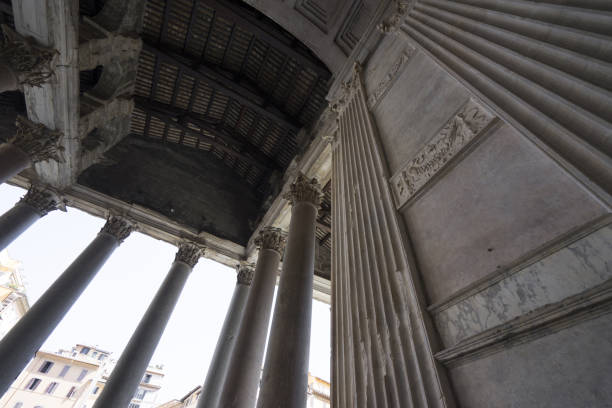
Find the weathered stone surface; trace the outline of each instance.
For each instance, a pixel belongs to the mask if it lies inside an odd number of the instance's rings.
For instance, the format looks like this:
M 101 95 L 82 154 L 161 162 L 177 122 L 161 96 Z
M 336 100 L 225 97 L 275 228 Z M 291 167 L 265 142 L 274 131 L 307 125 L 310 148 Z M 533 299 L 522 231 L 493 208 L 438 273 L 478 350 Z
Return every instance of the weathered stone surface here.
M 566 298 L 582 292 L 612 279 L 612 227 L 608 225 L 575 242 L 539 261 L 534 263 L 494 284 L 435 314 L 435 321 L 444 344 L 449 347 L 464 339 L 528 313 L 548 304 L 559 302 Z
M 574 228 L 582 225 L 605 213 L 605 209 L 588 195 L 564 170 L 509 126 L 502 126 L 412 205 L 403 212 L 416 253 L 420 268 L 431 303 L 440 302 L 459 290 L 512 262 L 524 254 Z
M 599 317 L 532 341 L 497 353 L 482 359 L 464 364 L 449 371 L 460 406 L 474 408 L 504 408 L 527 407 L 550 408 L 603 407 L 612 406 L 612 377 L 610 373 L 610 361 L 612 361 L 612 314 L 608 313 Z

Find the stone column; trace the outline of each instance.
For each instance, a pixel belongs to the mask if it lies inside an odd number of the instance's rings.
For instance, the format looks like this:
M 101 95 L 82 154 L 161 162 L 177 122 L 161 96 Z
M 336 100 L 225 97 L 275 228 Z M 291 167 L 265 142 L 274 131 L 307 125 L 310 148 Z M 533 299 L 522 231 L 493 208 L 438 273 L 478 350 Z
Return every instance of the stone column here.
M 300 174 L 285 197 L 292 203 L 292 212 L 287 242 L 287 246 L 282 268 L 270 334 L 257 408 L 305 407 L 307 394 L 310 337 L 315 247 L 315 225 L 319 205 L 322 197 L 320 187 L 316 179 L 309 180 Z
M 58 195 L 51 190 L 32 186 L 21 200 L 15 204 L 13 208 L 9 210 L 0 217 L 0 252 L 38 220 L 47 214 L 51 211 L 64 206 Z
M 6 181 L 23 170 L 29 167 L 36 162 L 52 159 L 60 161 L 58 142 L 61 136 L 60 132 L 53 131 L 41 124 L 37 124 L 22 116 L 17 116 L 16 123 L 17 130 L 15 135 L 6 143 L 0 145 L 0 184 Z
M 40 86 L 50 78 L 53 74 L 52 62 L 57 52 L 54 50 L 39 46 L 30 39 L 25 38 L 6 25 L 2 24 L 2 40 L 0 46 L 0 92 L 20 90 L 21 85 Z
M 93 408 L 127 407 L 141 381 L 184 286 L 193 268 L 202 255 L 202 248 L 192 243 L 181 242 L 175 259 L 166 277 L 123 352 L 101 394 L 94 404 Z
M 280 229 L 266 227 L 261 231 L 256 243 L 260 249 L 253 280 L 234 347 L 228 367 L 226 378 L 217 407 L 224 408 L 253 408 L 255 403 L 268 328 L 277 274 L 284 243 L 284 236 Z
M 113 252 L 134 228 L 132 223 L 121 217 L 111 215 L 98 235 L 89 245 L 49 288 L 0 342 L 0 395 L 4 394 L 15 379 L 72 306 Z
M 232 298 L 208 371 L 202 390 L 202 393 L 198 401 L 197 408 L 217 408 L 221 393 L 226 377 L 229 364 L 247 300 L 253 275 L 253 271 L 250 267 L 242 266 L 238 270 L 237 281 Z

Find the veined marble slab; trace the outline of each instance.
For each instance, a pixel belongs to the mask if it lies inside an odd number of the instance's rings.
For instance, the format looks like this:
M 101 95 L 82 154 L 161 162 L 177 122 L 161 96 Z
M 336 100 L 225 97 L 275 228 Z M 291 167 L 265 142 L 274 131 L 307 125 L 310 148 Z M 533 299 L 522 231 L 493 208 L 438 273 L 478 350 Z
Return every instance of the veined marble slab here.
M 477 293 L 436 313 L 434 318 L 444 345 L 448 348 L 467 338 L 526 314 L 548 304 L 559 302 L 570 296 L 578 294 L 612 279 L 612 224 L 603 227 L 539 261 L 534 263 Z

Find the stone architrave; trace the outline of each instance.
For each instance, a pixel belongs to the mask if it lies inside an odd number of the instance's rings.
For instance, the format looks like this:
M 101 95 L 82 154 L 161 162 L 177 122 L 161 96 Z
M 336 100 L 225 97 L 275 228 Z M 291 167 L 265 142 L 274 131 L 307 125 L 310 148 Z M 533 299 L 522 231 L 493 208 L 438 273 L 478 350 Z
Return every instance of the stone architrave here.
M 9 210 L 0 217 L 0 251 L 5 248 L 38 220 L 57 208 L 65 209 L 62 200 L 58 194 L 50 189 L 32 186 L 25 195 L 13 208 Z
M 272 304 L 278 268 L 285 243 L 285 235 L 279 228 L 265 227 L 254 242 L 260 248 L 253 279 L 241 322 L 228 365 L 226 377 L 217 404 L 207 406 L 221 408 L 253 408 L 256 400 L 261 368 Z M 202 408 L 202 404 L 197 407 Z
M 4 394 L 30 360 L 89 284 L 106 261 L 123 240 L 131 233 L 135 226 L 130 220 L 119 216 L 110 216 L 102 229 L 97 236 L 89 245 L 46 291 L 32 307 L 6 335 L 0 342 L 0 359 L 2 367 L 0 371 L 0 395 Z
M 257 408 L 304 407 L 306 403 L 308 380 L 308 371 L 315 251 L 315 234 L 317 213 L 322 199 L 321 187 L 316 179 L 309 179 L 300 173 L 285 197 L 293 205 L 285 255 L 282 268 L 272 324 L 268 344 Z
M 180 243 L 173 263 L 166 277 L 125 348 L 101 394 L 94 404 L 94 408 L 119 407 L 127 407 L 131 400 L 146 370 L 187 280 L 193 268 L 203 254 L 203 248 L 197 244 L 186 241 Z
M 17 129 L 15 135 L 9 139 L 7 143 L 0 145 L 0 184 L 6 181 L 23 170 L 29 167 L 34 163 L 52 159 L 58 161 L 62 161 L 61 151 L 58 142 L 62 135 L 60 132 L 54 131 L 41 124 L 35 123 L 25 117 L 18 115 L 16 121 L 16 125 Z

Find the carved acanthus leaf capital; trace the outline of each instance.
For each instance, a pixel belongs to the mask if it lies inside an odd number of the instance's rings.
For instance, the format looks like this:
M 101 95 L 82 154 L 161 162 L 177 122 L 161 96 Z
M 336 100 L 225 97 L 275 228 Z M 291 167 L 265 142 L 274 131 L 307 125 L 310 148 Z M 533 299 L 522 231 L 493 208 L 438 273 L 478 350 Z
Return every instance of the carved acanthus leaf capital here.
M 192 268 L 196 265 L 199 260 L 204 254 L 204 248 L 197 244 L 187 241 L 181 241 L 178 246 L 178 250 L 175 257 L 175 262 L 179 261 L 183 262 L 187 264 Z
M 403 0 L 396 0 L 396 11 L 387 19 L 380 23 L 377 27 L 379 31 L 385 34 L 397 33 L 409 11 L 413 8 L 414 4 L 414 0 L 409 1 Z
M 116 215 L 110 215 L 108 218 L 106 223 L 100 231 L 113 235 L 120 243 L 124 241 L 130 234 L 130 233 L 136 229 L 136 226 L 134 222 L 124 217 Z
M 343 82 L 340 86 L 339 96 L 335 100 L 330 103 L 329 108 L 332 111 L 339 114 L 342 113 L 352 98 L 352 96 L 356 90 L 360 88 L 361 72 L 361 66 L 359 62 L 355 61 L 353 68 L 351 77 L 347 80 Z
M 263 249 L 269 249 L 277 251 L 280 254 L 282 254 L 284 249 L 286 238 L 285 234 L 280 228 L 276 228 L 268 226 L 263 228 L 259 233 L 258 237 L 255 240 L 255 244 L 258 248 Z
M 2 23 L 2 44 L 0 48 L 0 59 L 6 61 L 11 68 L 17 72 L 20 84 L 39 87 L 53 75 L 53 59 L 59 53 L 55 50 L 37 45 L 33 40 L 24 37 L 19 34 L 6 25 Z
M 61 154 L 62 148 L 59 144 L 59 139 L 63 136 L 61 132 L 52 130 L 41 124 L 32 122 L 24 116 L 18 115 L 16 119 L 16 133 L 8 142 L 17 147 L 29 156 L 33 163 L 53 159 L 62 163 L 63 160 Z
M 303 173 L 299 173 L 294 183 L 290 184 L 290 191 L 284 194 L 284 198 L 290 201 L 292 205 L 302 202 L 307 202 L 313 204 L 318 208 L 322 200 L 323 195 L 321 191 L 321 187 L 316 178 L 308 179 Z
M 59 195 L 53 191 L 49 189 L 32 186 L 20 201 L 20 203 L 26 204 L 36 210 L 41 216 L 46 216 L 49 212 L 59 208 L 65 211 L 65 206 Z
M 251 283 L 254 275 L 254 271 L 251 265 L 239 265 L 237 273 L 237 283 L 249 286 Z

